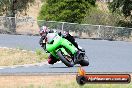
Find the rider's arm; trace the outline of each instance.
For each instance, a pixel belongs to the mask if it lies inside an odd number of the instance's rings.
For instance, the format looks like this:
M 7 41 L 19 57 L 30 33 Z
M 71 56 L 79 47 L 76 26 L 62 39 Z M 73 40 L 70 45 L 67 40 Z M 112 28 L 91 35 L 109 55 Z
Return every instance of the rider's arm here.
M 45 37 L 43 36 L 42 36 L 39 41 L 39 43 L 44 50 L 46 49 L 46 43 L 42 42 L 45 41 Z

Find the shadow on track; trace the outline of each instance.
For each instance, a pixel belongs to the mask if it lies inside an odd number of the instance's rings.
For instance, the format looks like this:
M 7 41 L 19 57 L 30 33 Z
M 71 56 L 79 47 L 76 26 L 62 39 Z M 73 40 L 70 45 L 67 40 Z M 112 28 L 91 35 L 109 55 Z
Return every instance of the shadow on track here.
M 68 67 L 64 66 L 65 67 L 60 66 L 62 67 L 56 66 L 58 67 L 48 67 L 51 68 L 73 68 L 77 67 L 76 68 L 81 66 Z

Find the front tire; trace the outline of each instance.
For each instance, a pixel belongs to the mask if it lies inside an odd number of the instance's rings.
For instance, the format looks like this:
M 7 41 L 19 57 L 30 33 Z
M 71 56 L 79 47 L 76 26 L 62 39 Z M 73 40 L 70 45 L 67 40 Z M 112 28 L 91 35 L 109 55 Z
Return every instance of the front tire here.
M 62 62 L 67 66 L 69 67 L 73 67 L 74 65 L 74 64 L 70 62 L 63 56 L 61 51 L 58 51 L 57 54 Z
M 89 65 L 89 61 L 88 61 L 84 59 L 80 61 L 79 60 L 79 64 L 82 66 L 88 66 Z

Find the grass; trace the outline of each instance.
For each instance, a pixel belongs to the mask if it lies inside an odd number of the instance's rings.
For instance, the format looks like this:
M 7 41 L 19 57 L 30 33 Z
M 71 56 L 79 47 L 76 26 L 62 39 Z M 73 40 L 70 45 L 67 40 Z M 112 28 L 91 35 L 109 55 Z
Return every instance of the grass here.
M 77 84 L 75 75 L 47 75 L 43 76 L 0 76 L 0 80 L 1 80 L 0 84 L 0 88 L 132 88 L 132 83 L 128 84 L 86 84 L 82 86 L 81 86 Z
M 31 64 L 35 63 L 44 62 L 46 60 L 47 56 L 48 55 L 44 52 L 40 50 L 39 49 L 40 54 L 38 54 L 38 51 L 34 52 L 29 51 L 25 51 L 21 49 L 12 49 L 4 48 L 0 48 L 0 66 L 7 66 L 16 65 Z
M 23 86 L 17 88 L 132 88 L 132 84 L 86 84 L 82 86 L 78 85 L 76 82 L 72 82 L 67 84 L 60 82 L 59 83 L 55 83 L 54 86 L 51 87 L 50 85 L 48 86 L 40 85 L 36 86 L 32 84 L 31 84 L 28 86 Z
M 78 85 L 76 82 L 72 82 L 68 84 L 64 84 L 60 83 L 56 84 L 56 87 L 54 88 L 132 88 L 132 84 L 86 84 L 82 86 Z
M 38 57 L 38 62 L 42 62 L 42 61 L 46 59 L 44 58 L 48 58 L 48 54 L 46 54 L 43 50 L 37 49 L 36 50 L 36 54 Z

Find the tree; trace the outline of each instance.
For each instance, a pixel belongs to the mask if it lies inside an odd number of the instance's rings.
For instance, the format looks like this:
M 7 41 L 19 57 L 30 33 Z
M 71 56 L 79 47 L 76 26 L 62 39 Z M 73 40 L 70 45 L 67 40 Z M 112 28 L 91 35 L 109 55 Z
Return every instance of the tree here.
M 96 7 L 95 7 L 93 8 L 92 8 L 88 11 L 86 15 L 82 21 L 83 24 L 87 24 L 102 25 L 117 26 L 117 24 L 121 18 L 123 16 L 120 16 L 120 15 L 116 13 L 112 13 L 107 11 L 101 10 Z
M 23 11 L 28 9 L 28 8 L 31 4 L 32 2 L 33 4 L 34 0 L 0 0 L 0 15 L 4 15 L 4 14 L 8 17 L 15 17 L 15 15 L 19 12 L 23 12 Z M 16 30 L 16 25 L 15 18 L 11 18 L 10 21 L 10 24 L 8 24 L 9 21 L 7 19 L 7 22 L 6 21 L 5 25 L 9 25 L 9 30 L 14 33 Z
M 17 14 L 17 12 L 21 12 L 28 9 L 28 8 L 31 4 L 32 3 L 36 0 L 0 0 L 0 15 L 6 14 L 6 16 L 13 17 L 15 17 L 15 14 Z
M 85 15 L 87 10 L 90 9 L 91 6 L 95 6 L 95 4 L 96 0 L 47 0 L 45 4 L 43 4 L 43 5 L 40 12 L 38 19 L 41 20 L 50 20 L 61 21 L 70 22 L 74 22 L 81 23 L 81 22 Z
M 123 13 L 125 17 L 131 16 L 132 14 L 131 15 L 132 5 L 132 1 L 130 0 L 112 0 L 114 1 L 110 3 L 109 7 L 112 12 L 119 11 Z
M 125 17 L 121 19 L 118 24 L 120 26 L 132 27 L 132 12 L 131 14 L 132 8 L 132 1 L 130 0 L 112 0 L 114 1 L 109 4 L 109 8 L 113 13 L 117 12 L 115 13 L 119 13 L 119 14 L 124 16 Z

